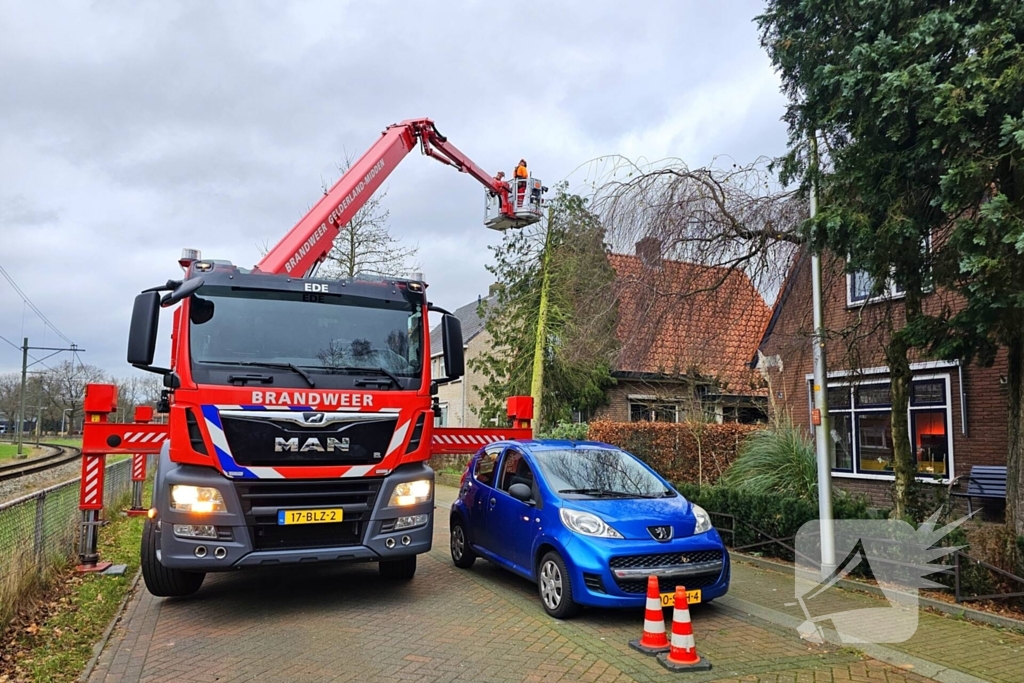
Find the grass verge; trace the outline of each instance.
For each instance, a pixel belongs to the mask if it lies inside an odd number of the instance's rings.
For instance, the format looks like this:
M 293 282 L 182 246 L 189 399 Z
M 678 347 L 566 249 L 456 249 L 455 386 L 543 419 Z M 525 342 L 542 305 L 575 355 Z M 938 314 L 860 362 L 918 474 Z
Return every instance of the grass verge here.
M 110 523 L 100 529 L 99 552 L 102 560 L 128 566 L 123 576 L 77 575 L 71 565 L 62 568 L 33 603 L 20 611 L 0 637 L 0 683 L 7 681 L 75 681 L 92 656 L 94 644 L 99 640 L 128 590 L 139 566 L 139 549 L 144 518 L 123 516 L 117 511 L 123 508 L 128 498 L 124 498 L 104 514 Z M 147 483 L 147 501 L 150 487 Z
M 14 458 L 17 453 L 17 444 L 0 443 L 0 461 Z M 24 454 L 28 457 L 34 457 L 43 453 L 43 449 L 26 443 L 23 447 Z

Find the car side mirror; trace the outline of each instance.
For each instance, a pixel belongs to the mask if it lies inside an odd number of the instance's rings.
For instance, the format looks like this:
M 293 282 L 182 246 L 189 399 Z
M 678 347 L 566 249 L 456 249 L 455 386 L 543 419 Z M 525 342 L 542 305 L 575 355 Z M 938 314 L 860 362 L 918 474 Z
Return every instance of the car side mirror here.
M 514 498 L 525 503 L 531 501 L 532 497 L 532 489 L 528 485 L 521 483 L 517 483 L 510 486 L 508 492 Z

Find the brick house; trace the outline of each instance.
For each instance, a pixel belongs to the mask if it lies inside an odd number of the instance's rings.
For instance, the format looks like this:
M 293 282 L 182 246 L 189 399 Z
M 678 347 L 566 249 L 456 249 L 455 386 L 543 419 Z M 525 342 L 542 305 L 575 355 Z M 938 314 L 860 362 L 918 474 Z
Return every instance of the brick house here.
M 622 423 L 643 420 L 678 422 L 691 418 L 721 422 L 759 423 L 766 418 L 767 395 L 761 375 L 750 367 L 772 312 L 743 271 L 666 259 L 657 240 L 646 238 L 637 243 L 635 255 L 610 254 L 608 258 L 614 271 L 619 318 L 615 333 L 621 345 L 612 372 L 617 384 L 608 391 L 608 403 L 593 416 Z
M 762 376 L 750 366 L 772 312 L 744 272 L 662 258 L 660 242 L 647 237 L 636 244 L 635 255 L 609 254 L 609 260 L 615 272 L 619 311 L 617 335 L 621 346 L 612 372 L 618 383 L 608 393 L 609 404 L 597 410 L 593 417 L 615 421 L 645 420 L 679 422 L 694 416 L 719 422 L 760 422 L 766 418 L 767 396 Z
M 608 403 L 590 415 L 576 414 L 579 420 L 637 421 L 642 420 L 680 422 L 695 414 L 702 420 L 751 423 L 765 421 L 768 399 L 762 376 L 750 366 L 772 312 L 744 273 L 661 258 L 659 243 L 649 239 L 637 243 L 635 255 L 609 254 L 609 260 L 616 273 L 615 284 L 619 315 L 616 332 L 621 346 L 612 372 L 618 383 L 608 391 Z M 485 380 L 468 362 L 490 348 L 491 338 L 478 314 L 480 298 L 453 311 L 462 324 L 468 374 L 462 379 L 439 387 L 438 398 L 442 410 L 437 425 L 480 427 L 475 411 L 483 403 L 477 389 Z M 439 329 L 431 332 L 432 376 L 443 376 L 443 359 Z
M 839 488 L 868 494 L 878 505 L 890 504 L 892 444 L 888 370 L 882 350 L 890 332 L 904 324 L 902 293 L 895 285 L 886 286 L 882 295 L 872 298 L 873 282 L 865 273 L 847 274 L 842 259 L 825 257 L 823 261 L 824 318 L 827 331 L 828 396 L 833 447 L 833 482 Z M 912 358 L 913 381 L 907 417 L 920 480 L 940 485 L 969 472 L 971 465 L 1004 465 L 1007 451 L 1006 354 L 1002 350 L 991 368 L 918 357 Z M 796 257 L 777 300 L 760 345 L 761 361 L 771 359 L 768 375 L 774 404 L 797 424 L 811 431 L 812 348 L 811 259 L 804 249 Z M 922 305 L 927 314 L 958 306 L 955 297 L 945 291 L 927 293 Z
M 490 348 L 491 337 L 485 328 L 485 321 L 477 314 L 481 303 L 481 296 L 478 299 L 457 309 L 452 313 L 461 321 L 466 365 L 466 373 L 463 378 L 438 386 L 438 400 L 441 410 L 441 417 L 435 419 L 435 426 L 480 427 L 480 421 L 474 410 L 483 404 L 478 387 L 484 384 L 484 378 L 481 372 L 472 368 L 470 361 Z M 431 377 L 445 377 L 443 360 L 442 338 L 439 326 L 431 330 Z M 493 303 L 495 299 L 489 297 L 488 302 Z

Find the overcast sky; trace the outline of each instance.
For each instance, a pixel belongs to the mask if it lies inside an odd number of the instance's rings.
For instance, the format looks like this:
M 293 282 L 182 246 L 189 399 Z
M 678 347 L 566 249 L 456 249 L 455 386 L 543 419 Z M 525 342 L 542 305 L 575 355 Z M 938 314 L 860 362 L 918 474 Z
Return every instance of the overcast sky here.
M 204 256 L 251 267 L 259 258 L 259 245 L 276 242 L 320 195 L 321 182 L 347 152 L 359 156 L 388 124 L 408 118 L 430 116 L 451 141 L 489 171 L 510 170 L 521 155 L 549 186 L 564 178 L 575 188 L 584 187 L 586 162 L 609 153 L 653 160 L 672 156 L 698 167 L 726 154 L 740 162 L 780 153 L 785 147 L 784 102 L 752 21 L 762 2 L 733 0 L 526 2 L 341 2 L 25 2 L 0 1 L 0 263 L 57 328 L 86 350 L 81 359 L 121 376 L 131 372 L 124 360 L 130 306 L 137 291 L 181 274 L 176 262 L 182 247 L 200 248 Z M 393 234 L 417 245 L 432 302 L 451 309 L 475 299 L 489 284 L 487 247 L 500 237 L 482 226 L 482 189 L 471 179 L 413 152 L 386 182 Z M 0 278 L 0 336 L 51 347 L 62 341 L 25 307 L 10 285 Z M 20 353 L 0 340 L 0 373 L 20 368 Z

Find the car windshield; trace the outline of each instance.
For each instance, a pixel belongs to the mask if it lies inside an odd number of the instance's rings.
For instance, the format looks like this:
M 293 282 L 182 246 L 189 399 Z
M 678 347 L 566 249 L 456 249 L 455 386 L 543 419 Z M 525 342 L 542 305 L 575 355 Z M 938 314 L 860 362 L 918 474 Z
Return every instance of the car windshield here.
M 268 367 L 294 365 L 311 374 L 375 371 L 399 377 L 419 378 L 422 366 L 422 316 L 418 307 L 401 298 L 386 300 L 349 296 L 327 295 L 315 297 L 315 302 L 301 292 L 258 291 L 212 287 L 204 288 L 191 304 L 190 344 L 193 362 L 207 364 L 258 366 L 263 364 Z
M 539 449 L 535 451 L 535 457 L 551 488 L 562 495 L 586 497 L 659 497 L 675 495 L 633 456 L 621 450 L 608 448 L 577 448 L 573 449 Z

